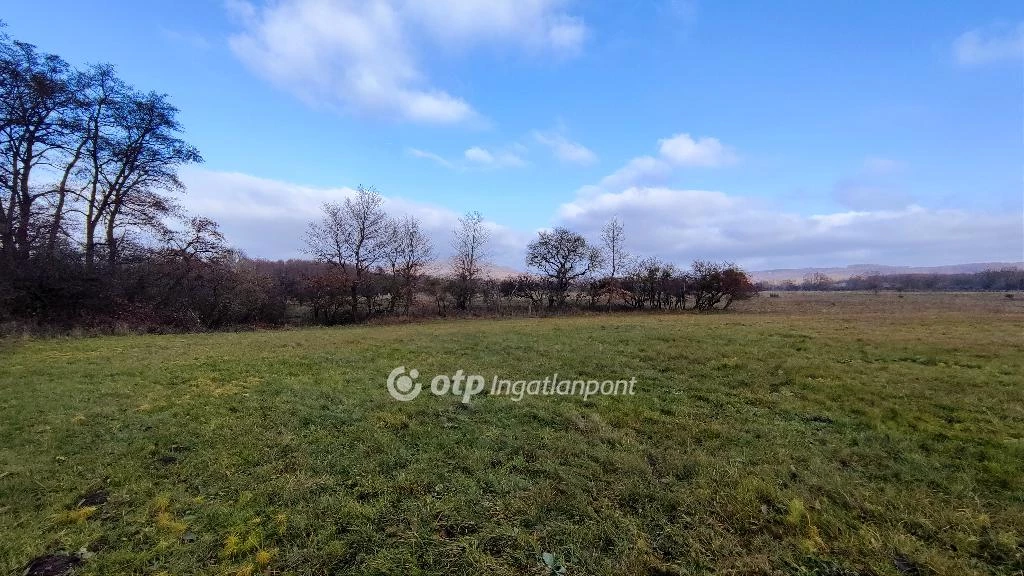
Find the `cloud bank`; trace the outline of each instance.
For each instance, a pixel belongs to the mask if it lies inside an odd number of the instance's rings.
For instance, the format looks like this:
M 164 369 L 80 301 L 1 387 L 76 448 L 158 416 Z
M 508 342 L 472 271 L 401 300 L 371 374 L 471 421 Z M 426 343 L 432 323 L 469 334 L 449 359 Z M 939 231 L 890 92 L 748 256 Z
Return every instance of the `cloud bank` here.
M 567 58 L 580 53 L 588 31 L 583 21 L 565 12 L 560 0 L 283 0 L 259 6 L 244 0 L 229 0 L 228 8 L 242 29 L 228 39 L 232 52 L 253 72 L 311 105 L 342 108 L 348 111 L 420 123 L 451 124 L 479 119 L 479 113 L 462 98 L 434 86 L 415 55 L 431 45 L 464 50 L 481 45 L 507 45 Z
M 550 216 L 550 222 L 576 230 L 597 241 L 602 226 L 615 215 L 625 223 L 628 249 L 636 255 L 654 255 L 683 265 L 697 258 L 733 260 L 753 270 L 866 263 L 892 265 L 933 265 L 987 261 L 1019 261 L 1024 243 L 1024 216 L 1019 211 L 999 214 L 928 208 L 914 204 L 894 209 L 847 210 L 807 215 L 766 205 L 761 199 L 717 191 L 680 189 L 663 186 L 630 186 L 617 191 L 582 193 Z M 254 257 L 277 258 L 301 257 L 306 224 L 319 216 L 319 206 L 325 201 L 339 201 L 354 193 L 353 189 L 312 187 L 236 173 L 191 169 L 182 173 L 189 192 L 182 200 L 188 210 L 216 219 L 232 244 Z M 450 238 L 462 211 L 407 199 L 385 192 L 386 209 L 396 215 L 412 214 L 421 220 L 442 258 L 450 254 Z M 490 220 L 493 237 L 491 252 L 493 263 L 522 270 L 525 247 L 537 231 L 511 228 Z
M 183 206 L 192 213 L 210 217 L 217 221 L 230 244 L 252 257 L 275 259 L 302 258 L 307 225 L 321 216 L 320 207 L 325 202 L 339 202 L 355 194 L 355 189 L 347 187 L 330 188 L 306 186 L 234 172 L 211 171 L 199 168 L 190 168 L 182 171 L 181 176 L 188 190 L 182 201 Z M 391 194 L 383 194 L 386 210 L 393 216 L 414 216 L 420 220 L 441 260 L 451 255 L 451 236 L 462 213 L 443 207 L 411 200 Z M 516 231 L 488 219 L 486 224 L 492 232 L 491 255 L 496 264 L 518 262 L 531 233 Z
M 558 222 L 595 239 L 606 222 L 616 215 L 625 223 L 628 249 L 639 255 L 656 255 L 671 262 L 686 263 L 698 258 L 733 260 L 751 269 L 761 269 L 854 264 L 859 263 L 932 265 L 986 261 L 1018 261 L 1024 244 L 1024 216 L 1017 214 L 990 214 L 951 210 L 937 210 L 915 205 L 897 209 L 854 210 L 822 214 L 804 215 L 771 207 L 756 199 L 713 191 L 677 189 L 662 187 L 631 187 L 621 191 L 582 196 L 561 206 Z
M 696 138 L 684 133 L 659 140 L 659 156 L 637 156 L 596 184 L 580 187 L 574 200 L 563 204 L 554 220 L 593 239 L 599 238 L 601 226 L 616 216 L 626 224 L 627 248 L 639 256 L 656 256 L 681 265 L 700 258 L 734 261 L 753 269 L 859 264 L 926 265 L 1002 260 L 1018 261 L 1024 248 L 1024 213 L 991 214 L 958 210 L 934 210 L 914 203 L 910 196 L 900 193 L 896 180 L 905 166 L 894 159 L 868 156 L 854 175 L 839 180 L 832 196 L 846 210 L 808 215 L 774 206 L 754 197 L 715 191 L 672 188 L 665 183 L 679 167 L 724 167 L 739 161 L 732 148 L 711 137 Z

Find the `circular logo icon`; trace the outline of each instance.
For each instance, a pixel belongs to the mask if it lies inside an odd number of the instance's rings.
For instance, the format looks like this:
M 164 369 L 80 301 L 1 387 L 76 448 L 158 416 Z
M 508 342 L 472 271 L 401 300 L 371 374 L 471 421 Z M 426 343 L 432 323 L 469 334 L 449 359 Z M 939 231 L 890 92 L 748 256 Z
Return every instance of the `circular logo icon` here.
M 421 391 L 421 384 L 415 380 L 419 375 L 418 370 L 414 369 L 410 370 L 408 375 L 405 374 L 405 367 L 401 366 L 392 370 L 387 379 L 387 388 L 390 395 L 397 400 L 402 401 L 410 401 L 416 398 Z

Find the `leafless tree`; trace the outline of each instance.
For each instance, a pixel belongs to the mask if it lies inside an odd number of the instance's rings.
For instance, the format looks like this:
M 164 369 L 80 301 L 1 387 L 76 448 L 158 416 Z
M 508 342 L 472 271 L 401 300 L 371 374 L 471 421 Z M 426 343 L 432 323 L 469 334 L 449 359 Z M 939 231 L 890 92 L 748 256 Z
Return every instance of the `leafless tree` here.
M 456 308 L 460 310 L 466 310 L 470 307 L 473 296 L 476 294 L 479 282 L 487 256 L 487 245 L 490 239 L 490 231 L 485 225 L 483 217 L 479 212 L 473 211 L 459 219 L 459 225 L 454 232 L 453 247 L 455 253 L 452 260 L 453 288 Z
M 367 188 L 360 185 L 353 197 L 347 198 L 341 203 L 326 203 L 322 206 L 323 216 L 319 221 L 310 224 L 306 237 L 307 251 L 320 261 L 330 263 L 340 268 L 351 277 L 350 296 L 350 312 L 353 319 L 358 318 L 359 298 L 364 283 L 370 270 L 384 261 L 394 241 L 393 224 L 383 207 L 383 197 L 372 187 Z
M 176 118 L 178 110 L 168 102 L 165 95 L 152 92 L 144 94 L 132 91 L 111 110 L 114 129 L 106 141 L 105 167 L 103 171 L 104 185 L 108 199 L 105 217 L 105 236 L 108 264 L 112 267 L 117 264 L 119 235 L 126 229 L 162 229 L 164 218 L 175 213 L 177 208 L 165 193 L 180 191 L 183 186 L 177 175 L 177 168 L 184 164 L 201 162 L 202 158 L 196 149 L 176 136 L 182 129 Z
M 39 200 L 50 193 L 49 187 L 33 185 L 32 173 L 37 167 L 51 163 L 69 136 L 66 115 L 74 106 L 75 97 L 69 83 L 74 73 L 63 59 L 55 55 L 39 52 L 34 45 L 11 40 L 0 32 L 0 169 L 0 249 L 7 263 L 28 261 L 32 244 L 42 227 L 34 225 L 39 221 Z
M 401 300 L 406 314 L 408 314 L 415 292 L 416 284 L 424 268 L 433 258 L 433 248 L 430 238 L 424 233 L 418 220 L 410 215 L 392 222 L 391 232 L 392 237 L 385 257 L 390 265 L 392 277 L 396 280 Z
M 196 149 L 180 138 L 181 127 L 177 119 L 178 110 L 162 94 L 137 92 L 118 79 L 111 66 L 98 66 L 91 69 L 86 95 L 88 110 L 85 114 L 86 141 L 83 146 L 87 181 L 80 194 L 84 207 L 84 248 L 87 271 L 94 267 L 98 247 L 105 247 L 108 266 L 112 269 L 118 262 L 121 240 L 128 231 L 143 229 L 163 234 L 165 218 L 177 214 L 177 206 L 168 194 L 184 188 L 177 175 L 178 168 L 185 164 L 202 162 L 202 158 Z
M 65 225 L 69 210 L 78 200 L 75 195 L 76 190 L 72 188 L 76 180 L 81 180 L 81 176 L 85 171 L 80 168 L 90 137 L 88 121 L 91 108 L 88 96 L 95 77 L 91 72 L 75 71 L 69 81 L 69 88 L 74 95 L 74 100 L 65 113 L 64 124 L 66 135 L 61 146 L 61 154 L 52 164 L 61 177 L 52 190 L 50 220 L 46 236 L 45 253 L 48 261 L 52 264 L 58 244 L 71 235 Z
M 599 248 L 590 245 L 582 235 L 557 226 L 551 232 L 541 231 L 536 239 L 527 246 L 527 265 L 539 270 L 548 278 L 550 285 L 549 307 L 562 307 L 565 303 L 566 295 L 571 283 L 593 272 L 603 264 Z
M 806 274 L 801 285 L 803 290 L 829 290 L 834 283 L 833 279 L 827 275 L 821 272 Z
M 601 238 L 606 254 L 606 260 L 610 277 L 615 278 L 623 271 L 625 262 L 628 256 L 624 249 L 625 236 L 623 223 L 617 217 L 613 217 L 602 229 Z
M 532 314 L 534 307 L 539 307 L 543 304 L 544 292 L 544 287 L 542 282 L 532 275 L 526 274 L 519 274 L 519 275 L 503 279 L 499 284 L 501 295 L 509 301 L 520 299 L 527 301 L 529 304 L 529 310 Z
M 225 238 L 219 229 L 219 225 L 213 220 L 203 217 L 192 217 L 185 222 L 186 226 L 184 230 L 169 230 L 164 233 L 162 242 L 165 247 L 163 251 L 164 255 L 171 254 L 176 258 L 186 262 L 197 260 L 208 260 L 223 256 L 228 250 Z
M 83 97 L 87 99 L 89 109 L 86 115 L 86 158 L 88 163 L 86 181 L 81 193 L 83 203 L 84 231 L 84 253 L 87 270 L 91 271 L 95 264 L 97 244 L 97 236 L 109 203 L 109 194 L 103 183 L 104 166 L 107 162 L 107 134 L 111 126 L 109 111 L 128 90 L 127 85 L 116 76 L 112 66 L 102 65 L 93 68 L 90 72 L 91 81 Z

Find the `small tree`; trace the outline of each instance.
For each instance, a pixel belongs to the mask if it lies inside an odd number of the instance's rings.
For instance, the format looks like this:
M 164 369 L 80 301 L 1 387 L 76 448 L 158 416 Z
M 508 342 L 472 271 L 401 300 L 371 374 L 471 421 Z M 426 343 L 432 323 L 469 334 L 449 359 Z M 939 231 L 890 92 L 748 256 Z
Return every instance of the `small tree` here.
M 573 282 L 593 272 L 603 264 L 600 249 L 590 245 L 582 235 L 558 226 L 550 232 L 541 231 L 536 239 L 528 245 L 526 262 L 528 266 L 538 269 L 547 277 L 550 283 L 548 307 L 563 307 L 567 292 Z
M 479 212 L 473 211 L 459 219 L 459 225 L 454 232 L 453 246 L 455 253 L 452 260 L 453 283 L 452 288 L 456 308 L 460 310 L 466 310 L 470 307 L 473 296 L 477 293 L 479 280 L 483 271 L 483 266 L 487 257 L 486 250 L 490 236 L 490 232 L 485 225 L 483 217 Z
M 353 320 L 358 319 L 358 304 L 368 272 L 383 261 L 394 243 L 393 223 L 383 208 L 383 197 L 373 188 L 359 186 L 354 197 L 346 198 L 343 203 L 326 203 L 322 206 L 323 218 L 310 224 L 306 237 L 307 251 L 320 261 L 330 263 L 342 269 L 351 279 L 349 302 L 350 313 Z
M 623 224 L 617 217 L 613 217 L 602 229 L 601 238 L 607 258 L 607 264 L 609 268 L 609 277 L 614 278 L 623 271 L 626 259 L 628 258 L 623 246 L 625 238 Z
M 9 267 L 16 260 L 23 265 L 29 258 L 32 245 L 39 233 L 35 224 L 42 202 L 51 191 L 50 187 L 34 186 L 33 170 L 51 167 L 58 161 L 63 146 L 70 138 L 68 119 L 74 112 L 77 102 L 73 88 L 73 73 L 66 62 L 58 56 L 40 52 L 31 44 L 12 40 L 0 31 L 0 253 Z
M 757 295 L 758 291 L 756 287 L 747 274 L 739 267 L 734 264 L 727 263 L 721 273 L 721 284 L 724 295 L 724 303 L 722 309 L 727 309 L 734 300 L 745 300 Z
M 392 297 L 391 308 L 397 296 L 403 304 L 405 313 L 408 314 L 413 300 L 416 285 L 424 268 L 433 257 L 433 249 L 431 241 L 424 233 L 418 220 L 410 216 L 392 222 L 392 239 L 385 257 L 389 263 L 394 282 L 399 290 Z
M 815 273 L 805 275 L 801 286 L 803 290 L 815 290 L 819 291 L 832 289 L 834 282 L 830 276 L 820 272 L 813 272 Z
M 705 311 L 714 309 L 719 303 L 723 303 L 722 309 L 728 308 L 734 300 L 747 299 L 757 294 L 756 288 L 744 271 L 733 263 L 719 263 L 698 260 L 693 263 L 688 278 L 689 290 L 693 293 L 695 300 L 693 309 Z
M 711 310 L 721 301 L 724 296 L 722 289 L 722 265 L 709 261 L 698 260 L 693 262 L 689 275 L 689 282 L 691 291 L 694 296 L 694 304 L 693 309 L 702 311 Z

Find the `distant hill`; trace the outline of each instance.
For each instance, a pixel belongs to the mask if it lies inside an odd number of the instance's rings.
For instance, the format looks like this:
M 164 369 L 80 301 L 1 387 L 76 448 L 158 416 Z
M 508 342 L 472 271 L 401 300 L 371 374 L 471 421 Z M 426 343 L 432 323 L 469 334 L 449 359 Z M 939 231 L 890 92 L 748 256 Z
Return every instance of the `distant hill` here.
M 779 269 L 748 272 L 754 281 L 777 282 L 783 282 L 789 280 L 800 283 L 806 276 L 816 273 L 822 273 L 834 280 L 843 280 L 854 276 L 878 272 L 882 275 L 911 274 L 946 274 L 973 273 L 988 270 L 997 270 L 1009 268 L 1024 269 L 1024 262 L 992 262 L 988 263 L 973 263 L 927 267 L 901 266 L 892 266 L 865 264 L 850 265 L 845 267 L 820 268 Z

